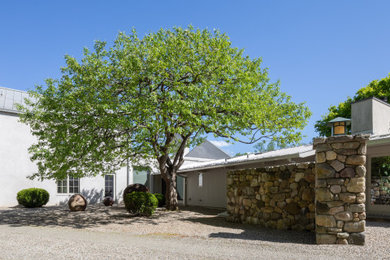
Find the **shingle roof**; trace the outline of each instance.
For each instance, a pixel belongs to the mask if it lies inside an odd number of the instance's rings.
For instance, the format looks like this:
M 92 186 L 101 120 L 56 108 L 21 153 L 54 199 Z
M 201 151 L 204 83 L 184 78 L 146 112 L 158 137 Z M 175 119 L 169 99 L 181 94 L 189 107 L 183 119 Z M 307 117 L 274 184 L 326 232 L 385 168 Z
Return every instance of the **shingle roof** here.
M 28 97 L 29 96 L 27 92 L 25 91 L 18 90 L 6 88 L 4 87 L 0 87 L 0 111 L 4 112 L 13 113 L 19 113 L 19 112 L 16 107 L 17 104 L 25 105 L 24 99 Z

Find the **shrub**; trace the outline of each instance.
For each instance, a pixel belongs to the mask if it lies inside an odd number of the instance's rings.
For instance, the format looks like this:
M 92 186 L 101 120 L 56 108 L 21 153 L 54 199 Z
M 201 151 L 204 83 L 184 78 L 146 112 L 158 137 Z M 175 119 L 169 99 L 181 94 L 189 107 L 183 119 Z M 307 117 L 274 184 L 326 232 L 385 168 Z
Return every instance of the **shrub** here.
M 154 212 L 157 207 L 158 203 L 158 201 L 156 197 L 152 194 L 147 192 L 133 192 L 131 193 L 126 195 L 125 198 L 125 206 L 127 210 L 131 213 L 136 214 L 147 216 L 151 216 Z
M 161 207 L 165 205 L 165 196 L 163 194 L 159 193 L 156 193 L 154 194 L 158 201 L 158 206 Z
M 46 204 L 49 200 L 49 194 L 46 190 L 38 188 L 31 188 L 27 189 L 24 189 L 18 192 L 17 195 L 17 199 L 19 204 L 24 206 L 28 208 L 40 207 Z

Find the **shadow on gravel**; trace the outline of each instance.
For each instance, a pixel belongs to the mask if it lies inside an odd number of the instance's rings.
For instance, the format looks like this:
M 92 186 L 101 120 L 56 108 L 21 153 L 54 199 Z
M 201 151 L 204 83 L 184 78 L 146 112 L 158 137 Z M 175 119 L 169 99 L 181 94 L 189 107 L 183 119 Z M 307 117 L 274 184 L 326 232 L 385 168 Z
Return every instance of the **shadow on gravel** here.
M 367 221 L 366 222 L 366 226 L 369 227 L 377 227 L 386 228 L 390 228 L 390 219 L 383 219 L 377 218 L 375 219 L 370 219 Z
M 110 224 L 121 224 L 128 225 L 134 223 L 144 223 L 157 225 L 159 223 L 158 219 L 162 214 L 160 209 L 151 218 L 135 216 L 129 213 L 122 207 L 115 206 L 113 207 L 109 207 L 90 205 L 84 212 L 70 212 L 68 208 L 63 206 L 54 207 L 30 208 L 16 207 L 5 210 L 0 210 L 0 225 L 8 225 L 13 227 L 30 226 L 53 226 L 70 227 L 79 229 Z
M 303 231 L 281 230 L 272 229 L 260 227 L 260 226 L 245 224 L 227 222 L 224 218 L 220 217 L 210 217 L 206 218 L 188 218 L 185 220 L 200 223 L 206 225 L 211 225 L 217 227 L 222 227 L 240 230 L 243 232 L 239 233 L 233 233 L 225 232 L 211 233 L 208 237 L 217 238 L 235 239 L 250 240 L 284 243 L 312 244 L 315 244 L 315 232 Z

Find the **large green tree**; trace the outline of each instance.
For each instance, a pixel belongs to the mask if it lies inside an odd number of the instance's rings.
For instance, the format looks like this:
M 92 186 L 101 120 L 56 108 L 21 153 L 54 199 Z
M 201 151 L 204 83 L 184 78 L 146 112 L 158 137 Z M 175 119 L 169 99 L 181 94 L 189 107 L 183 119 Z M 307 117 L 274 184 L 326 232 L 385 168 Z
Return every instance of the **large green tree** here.
M 328 109 L 328 113 L 322 116 L 322 119 L 317 121 L 315 125 L 315 130 L 322 136 L 331 136 L 331 129 L 328 124 L 329 121 L 337 117 L 351 118 L 351 103 L 371 97 L 376 97 L 381 99 L 386 97 L 390 101 L 390 73 L 388 76 L 380 80 L 375 80 L 369 83 L 367 86 L 360 89 L 356 92 L 353 98 L 348 97 L 346 101 L 342 102 L 337 106 L 330 106 Z
M 31 92 L 35 100 L 23 108 L 22 121 L 30 125 L 33 134 L 37 139 L 37 143 L 31 146 L 32 160 L 38 164 L 38 172 L 32 176 L 44 179 L 61 179 L 69 175 L 81 177 L 111 173 L 120 167 L 128 158 L 136 163 L 140 158 L 156 160 L 160 171 L 167 185 L 167 208 L 173 210 L 177 208 L 176 174 L 183 162 L 184 148 L 198 145 L 207 134 L 252 144 L 266 137 L 282 144 L 301 140 L 301 131 L 311 113 L 305 105 L 292 102 L 290 97 L 279 90 L 278 83 L 270 83 L 266 69 L 261 68 L 261 58 L 252 59 L 244 55 L 242 50 L 232 47 L 229 37 L 217 31 L 201 30 L 190 27 L 184 28 L 162 29 L 139 38 L 134 30 L 131 34 L 120 33 L 111 48 L 104 42 L 97 41 L 92 52 L 86 48 L 81 62 L 70 56 L 65 56 L 66 64 L 59 79 L 48 79 L 45 86 L 40 86 Z

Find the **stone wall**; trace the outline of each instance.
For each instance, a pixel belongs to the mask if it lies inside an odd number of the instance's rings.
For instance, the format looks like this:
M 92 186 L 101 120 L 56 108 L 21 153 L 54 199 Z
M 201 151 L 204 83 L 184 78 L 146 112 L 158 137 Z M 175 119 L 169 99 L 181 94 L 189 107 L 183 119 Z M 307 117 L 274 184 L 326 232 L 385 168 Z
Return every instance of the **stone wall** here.
M 314 168 L 314 163 L 300 163 L 271 167 L 252 169 L 236 170 L 228 172 L 227 181 L 227 193 L 228 199 L 227 210 L 229 214 L 228 220 L 231 221 L 262 225 L 266 227 L 281 229 L 310 230 L 314 230 L 315 227 L 314 222 L 315 215 L 314 192 L 315 183 Z
M 316 199 L 316 236 L 317 244 L 364 244 L 365 238 L 364 234 L 366 214 L 365 209 L 365 204 L 366 198 L 365 194 L 366 156 L 366 136 L 338 136 L 340 137 L 320 138 L 316 138 L 313 145 L 316 152 L 316 191 L 315 195 Z

